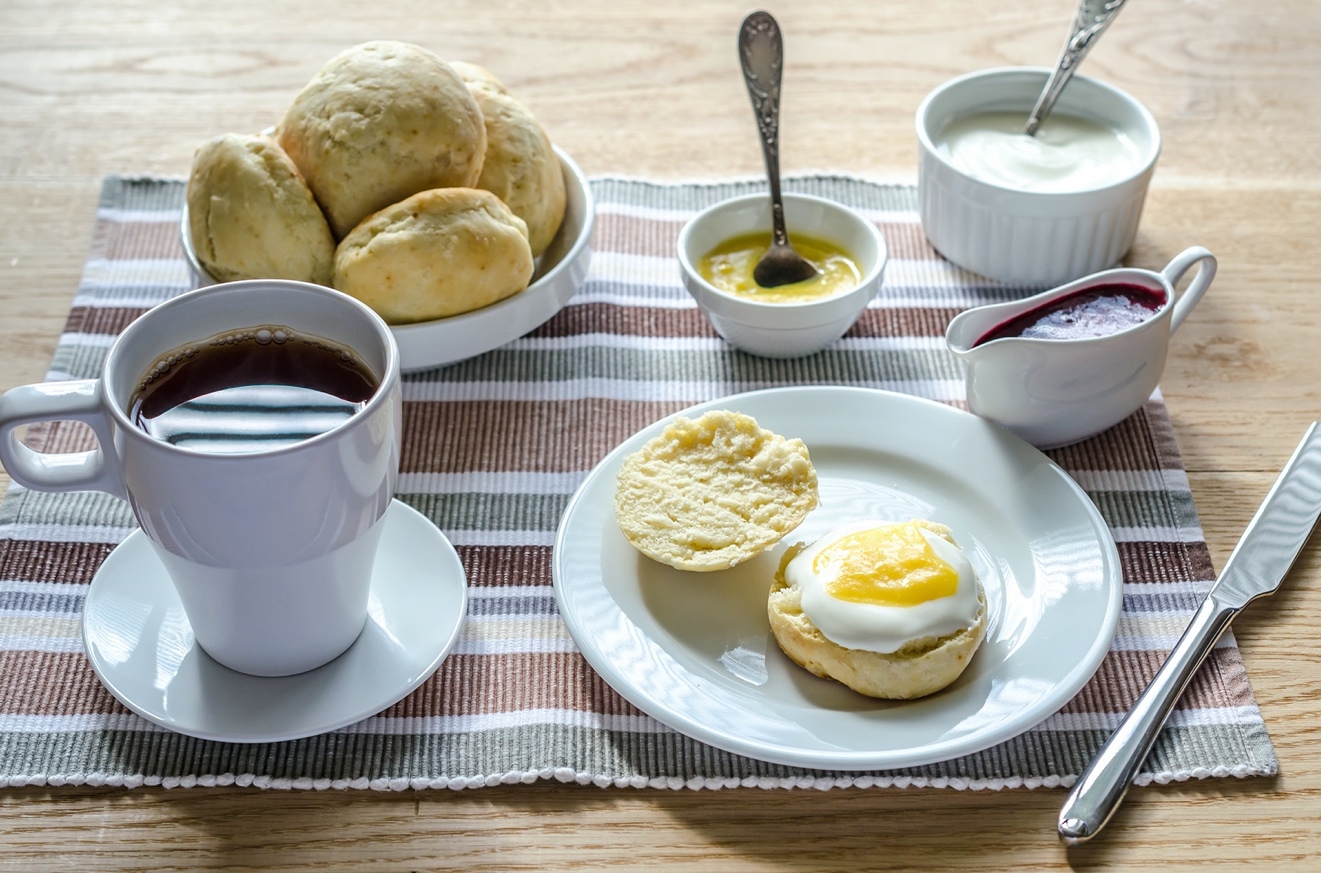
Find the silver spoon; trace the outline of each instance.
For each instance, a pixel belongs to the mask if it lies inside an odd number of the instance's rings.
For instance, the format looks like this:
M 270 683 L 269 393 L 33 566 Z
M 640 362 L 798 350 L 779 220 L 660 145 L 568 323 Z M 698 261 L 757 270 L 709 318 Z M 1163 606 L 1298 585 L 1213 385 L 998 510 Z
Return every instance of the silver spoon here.
M 796 252 L 790 244 L 785 226 L 778 160 L 778 136 L 780 87 L 783 64 L 783 44 L 779 25 L 767 11 L 754 11 L 745 18 L 741 26 L 738 41 L 739 54 L 744 78 L 756 117 L 769 183 L 771 198 L 772 236 L 771 247 L 754 268 L 753 276 L 759 287 L 770 288 L 803 281 L 817 275 L 816 267 Z
M 1080 0 L 1070 32 L 1059 58 L 1029 117 L 1025 130 L 1028 136 L 1034 135 L 1086 54 L 1125 4 L 1126 0 Z

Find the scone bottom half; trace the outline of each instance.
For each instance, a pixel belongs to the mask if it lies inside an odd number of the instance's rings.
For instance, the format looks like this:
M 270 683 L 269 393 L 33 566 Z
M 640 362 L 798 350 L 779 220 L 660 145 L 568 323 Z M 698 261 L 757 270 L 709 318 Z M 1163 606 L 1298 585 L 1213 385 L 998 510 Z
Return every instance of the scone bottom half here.
M 800 439 L 787 439 L 759 426 L 750 415 L 717 409 L 694 419 L 678 417 L 638 451 L 627 457 L 619 470 L 615 499 L 616 519 L 627 540 L 649 558 L 682 570 L 706 572 L 729 569 L 767 550 L 800 525 L 818 501 L 818 480 L 807 449 Z
M 973 625 L 954 633 L 939 637 L 927 636 L 915 639 L 893 653 L 882 653 L 844 647 L 828 639 L 802 610 L 802 590 L 785 580 L 788 564 L 809 544 L 799 542 L 790 546 L 782 556 L 769 593 L 767 611 L 772 632 L 780 648 L 794 663 L 821 678 L 836 681 L 861 694 L 878 699 L 911 700 L 928 696 L 946 688 L 963 674 L 985 637 L 987 621 L 985 592 L 979 580 L 977 585 L 978 611 Z

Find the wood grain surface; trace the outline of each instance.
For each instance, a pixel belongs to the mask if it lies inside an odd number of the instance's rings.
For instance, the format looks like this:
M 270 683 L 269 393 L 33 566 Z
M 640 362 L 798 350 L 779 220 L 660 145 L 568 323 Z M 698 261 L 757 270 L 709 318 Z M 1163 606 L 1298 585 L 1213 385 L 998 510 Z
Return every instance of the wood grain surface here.
M 13 789 L 0 792 L 0 870 L 616 870 L 1242 870 L 1314 871 L 1321 865 L 1321 664 L 1321 545 L 1312 544 L 1277 597 L 1252 607 L 1234 626 L 1282 767 L 1277 779 L 1217 780 L 1135 789 L 1102 839 L 1065 851 L 1053 834 L 1062 790 L 637 791 L 544 784 L 461 791 L 387 794 L 229 789 Z M 323 61 L 365 38 L 406 39 L 497 72 L 589 174 L 708 179 L 760 173 L 760 155 L 733 48 L 744 3 L 652 0 L 319 2 L 5 1 L 0 7 L 0 390 L 43 377 L 88 250 L 101 178 L 109 173 L 185 176 L 195 147 L 212 135 L 268 127 Z M 1083 68 L 1142 99 L 1162 125 L 1163 151 L 1130 264 L 1157 269 L 1187 245 L 1206 245 L 1221 259 L 1216 284 L 1175 337 L 1163 387 L 1215 564 L 1221 565 L 1308 422 L 1321 416 L 1321 244 L 1321 5 L 1313 0 L 1144 0 L 1128 4 Z M 889 0 L 885 3 L 785 0 L 772 8 L 787 35 L 782 165 L 787 172 L 833 168 L 885 180 L 915 182 L 914 111 L 925 93 L 949 77 L 987 66 L 1052 64 L 1074 9 L 1074 0 Z

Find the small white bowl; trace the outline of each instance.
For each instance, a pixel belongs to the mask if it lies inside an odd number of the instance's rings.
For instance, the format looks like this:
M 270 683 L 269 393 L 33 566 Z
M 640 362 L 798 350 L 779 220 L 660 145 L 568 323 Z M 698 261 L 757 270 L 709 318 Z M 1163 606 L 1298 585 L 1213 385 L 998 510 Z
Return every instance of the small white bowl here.
M 585 280 L 592 254 L 589 242 L 595 218 L 594 199 L 586 177 L 568 154 L 556 147 L 566 186 L 566 210 L 560 229 L 545 252 L 540 256 L 531 282 L 526 290 L 479 310 L 431 321 L 390 326 L 400 350 L 401 371 L 413 371 L 446 365 L 490 351 L 528 333 L 556 315 Z M 190 241 L 188 212 L 185 206 L 180 227 L 181 244 L 195 282 L 200 286 L 217 284 L 202 266 Z
M 1133 97 L 1111 86 L 1084 76 L 1075 76 L 1062 93 L 1052 112 L 1098 121 L 1130 136 L 1141 152 L 1136 167 L 1120 172 L 1107 185 L 1079 191 L 1051 192 L 1021 190 L 974 178 L 956 167 L 939 152 L 935 142 L 949 122 L 974 113 L 997 111 L 1022 112 L 1024 123 L 1050 72 L 1046 68 L 995 68 L 952 79 L 928 94 L 916 112 L 916 129 L 919 147 L 919 212 L 926 237 L 944 257 L 959 266 L 1003 282 L 1022 285 L 1059 285 L 1117 264 L 1133 244 L 1147 190 L 1162 144 L 1155 118 Z
M 857 287 L 822 299 L 793 303 L 771 303 L 752 300 L 721 291 L 700 275 L 695 264 L 724 240 L 771 229 L 770 196 L 760 193 L 722 201 L 700 212 L 681 229 L 677 245 L 683 283 L 720 335 L 741 350 L 764 357 L 789 358 L 815 353 L 844 335 L 880 289 L 887 260 L 887 245 L 875 224 L 840 203 L 808 195 L 787 193 L 783 195 L 787 230 L 791 243 L 796 232 L 835 243 L 856 260 L 862 276 Z

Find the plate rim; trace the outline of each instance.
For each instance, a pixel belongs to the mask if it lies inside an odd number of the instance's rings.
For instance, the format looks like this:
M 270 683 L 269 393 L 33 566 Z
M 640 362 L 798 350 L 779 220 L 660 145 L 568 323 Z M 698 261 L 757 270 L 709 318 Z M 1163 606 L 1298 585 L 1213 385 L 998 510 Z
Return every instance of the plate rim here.
M 751 390 L 700 402 L 666 415 L 633 433 L 593 466 L 567 503 L 554 538 L 552 560 L 552 584 L 558 610 L 585 659 L 610 687 L 641 711 L 674 730 L 726 752 L 784 766 L 852 772 L 922 766 L 980 752 L 1025 733 L 1049 717 L 1082 689 L 1100 666 L 1112 644 L 1122 612 L 1123 592 L 1122 567 L 1112 532 L 1094 502 L 1083 489 L 1057 462 L 1000 426 L 951 405 L 901 392 L 859 386 L 797 385 Z M 749 398 L 757 400 L 773 395 L 824 391 L 862 398 L 887 398 L 885 402 L 919 405 L 934 413 L 984 426 L 1059 472 L 1060 483 L 1077 498 L 1096 535 L 1101 554 L 1102 573 L 1109 595 L 1098 634 L 1083 658 L 1056 683 L 1056 688 L 1068 688 L 1067 696 L 1051 709 L 1039 704 L 1018 716 L 998 723 L 1008 727 L 895 751 L 824 751 L 746 740 L 673 711 L 635 686 L 593 644 L 563 592 L 565 539 L 571 521 L 590 484 L 624 454 L 661 431 L 673 418 L 720 408 L 740 409 Z M 623 614 L 640 635 L 646 633 Z
M 438 539 L 437 545 L 447 558 L 452 558 L 459 571 L 458 595 L 452 604 L 455 619 L 442 644 L 414 681 L 397 686 L 381 699 L 390 698 L 379 706 L 373 700 L 366 715 L 358 714 L 363 705 L 353 706 L 353 716 L 337 716 L 311 727 L 241 734 L 227 733 L 195 728 L 162 716 L 128 695 L 123 688 L 109 677 L 89 638 L 87 608 L 105 563 L 94 574 L 79 615 L 80 635 L 85 655 L 102 687 L 130 711 L 155 725 L 179 734 L 208 741 L 242 744 L 266 744 L 299 740 L 339 730 L 375 715 L 406 697 L 427 681 L 456 648 L 465 624 L 470 596 L 466 571 L 452 543 L 425 515 L 397 498 L 393 498 L 389 510 L 407 510 L 399 514 L 410 523 L 423 522 L 435 531 Z M 241 681 L 265 684 L 278 683 L 293 686 L 331 665 L 327 664 L 313 670 L 291 676 L 277 677 L 252 676 L 232 671 Z M 131 540 L 145 542 L 147 555 L 153 560 L 157 560 L 144 531 L 138 528 L 116 546 L 105 560 L 110 560 L 115 552 Z M 336 659 L 351 656 L 357 643 Z M 213 661 L 214 669 L 228 670 Z

